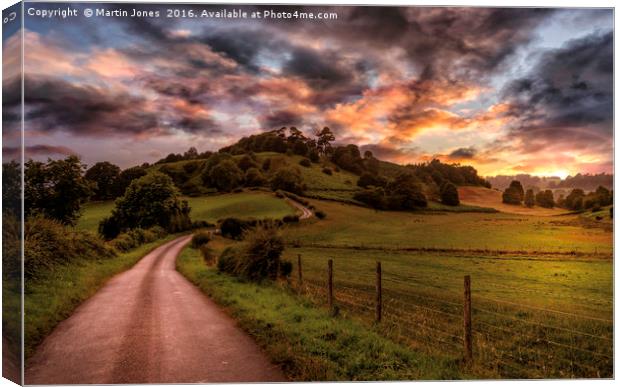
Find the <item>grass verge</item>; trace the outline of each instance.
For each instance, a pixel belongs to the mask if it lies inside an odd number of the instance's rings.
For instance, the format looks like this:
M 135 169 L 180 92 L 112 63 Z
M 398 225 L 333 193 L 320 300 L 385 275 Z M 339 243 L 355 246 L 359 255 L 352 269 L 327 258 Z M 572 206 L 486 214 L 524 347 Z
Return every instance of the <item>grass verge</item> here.
M 62 321 L 69 317 L 78 305 L 90 297 L 105 284 L 108 279 L 117 274 L 130 268 L 145 255 L 157 247 L 179 236 L 175 234 L 151 243 L 145 244 L 127 253 L 120 254 L 112 259 L 87 261 L 85 260 L 57 267 L 44 278 L 26 283 L 25 307 L 25 355 L 26 359 L 31 356 L 36 348 L 43 340 Z
M 458 361 L 454 359 L 433 357 L 421 354 L 385 338 L 364 325 L 342 317 L 331 318 L 325 309 L 315 307 L 309 300 L 295 295 L 273 284 L 258 284 L 246 282 L 217 272 L 215 268 L 207 267 L 198 251 L 186 247 L 177 260 L 177 269 L 192 282 L 228 311 L 249 334 L 263 347 L 274 362 L 280 365 L 287 376 L 293 381 L 414 380 L 435 380 L 458 379 L 462 377 Z

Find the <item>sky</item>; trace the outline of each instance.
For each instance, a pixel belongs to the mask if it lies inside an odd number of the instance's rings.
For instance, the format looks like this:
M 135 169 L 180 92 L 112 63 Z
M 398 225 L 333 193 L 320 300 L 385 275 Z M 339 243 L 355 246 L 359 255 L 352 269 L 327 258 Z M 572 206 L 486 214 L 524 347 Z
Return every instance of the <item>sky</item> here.
M 227 6 L 247 11 L 336 12 L 336 20 L 166 18 L 166 5 L 26 3 L 35 10 L 76 9 L 79 16 L 64 19 L 25 16 L 25 44 L 26 158 L 45 159 L 78 153 L 86 164 L 106 160 L 125 167 L 158 160 L 171 152 L 182 153 L 192 145 L 200 151 L 220 149 L 243 136 L 287 126 L 296 126 L 308 135 L 325 126 L 331 128 L 340 144 L 353 143 L 383 159 L 403 164 L 423 162 L 436 158 L 446 162 L 472 165 L 484 176 L 524 173 L 563 177 L 580 173 L 613 172 L 613 14 L 611 9 L 380 7 Z M 5 138 L 16 134 L 18 99 L 9 96 L 19 94 L 19 72 L 4 69 Z M 83 17 L 86 8 L 131 11 L 134 9 L 160 11 L 160 17 Z M 20 35 L 2 36 L 5 61 L 15 59 Z M 216 11 L 227 7 L 177 4 L 171 8 Z M 15 150 L 4 146 L 5 157 Z

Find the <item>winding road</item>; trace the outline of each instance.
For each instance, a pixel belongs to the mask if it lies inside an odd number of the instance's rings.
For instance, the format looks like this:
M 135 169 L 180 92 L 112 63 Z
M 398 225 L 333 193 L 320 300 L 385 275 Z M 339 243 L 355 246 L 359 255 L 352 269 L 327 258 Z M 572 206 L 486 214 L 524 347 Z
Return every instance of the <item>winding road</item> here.
M 314 216 L 313 212 L 302 204 L 294 200 L 287 197 L 287 198 L 284 199 L 293 206 L 300 211 L 301 211 L 300 220 L 308 219 Z
M 185 236 L 162 245 L 144 257 L 131 269 L 114 277 L 92 297 L 78 307 L 72 316 L 58 325 L 51 335 L 47 337 L 28 362 L 25 374 L 25 384 L 90 384 L 243 382 L 277 382 L 286 380 L 280 369 L 271 362 L 252 339 L 237 327 L 236 323 L 198 289 L 175 270 L 175 260 L 180 251 L 190 240 L 191 236 Z

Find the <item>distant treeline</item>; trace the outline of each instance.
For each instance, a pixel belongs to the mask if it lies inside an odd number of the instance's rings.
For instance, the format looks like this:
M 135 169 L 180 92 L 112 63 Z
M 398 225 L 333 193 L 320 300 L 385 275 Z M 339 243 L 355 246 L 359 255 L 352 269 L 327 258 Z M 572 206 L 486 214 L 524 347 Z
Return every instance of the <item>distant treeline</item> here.
M 502 190 L 504 190 L 510 186 L 511 182 L 517 180 L 526 188 L 532 188 L 536 190 L 557 189 L 572 189 L 577 188 L 586 191 L 594 191 L 600 186 L 610 189 L 613 188 L 613 175 L 604 173 L 598 174 L 579 174 L 562 179 L 559 177 L 544 177 L 534 176 L 527 174 L 520 174 L 512 176 L 502 175 L 487 178 L 493 187 Z

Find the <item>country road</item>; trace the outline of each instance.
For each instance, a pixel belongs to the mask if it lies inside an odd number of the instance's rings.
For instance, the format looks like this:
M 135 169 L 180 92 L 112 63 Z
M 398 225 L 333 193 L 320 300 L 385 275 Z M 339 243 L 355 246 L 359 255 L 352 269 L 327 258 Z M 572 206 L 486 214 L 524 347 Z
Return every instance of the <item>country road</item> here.
M 287 381 L 280 369 L 271 362 L 252 339 L 238 328 L 235 322 L 200 291 L 175 270 L 175 260 L 180 251 L 190 240 L 190 235 L 171 241 L 149 253 L 131 269 L 114 277 L 92 297 L 77 308 L 73 315 L 61 323 L 42 344 L 26 365 L 25 384 L 79 384 L 233 382 L 270 382 Z
M 314 216 L 313 212 L 302 204 L 294 200 L 287 197 L 287 198 L 284 199 L 293 206 L 300 211 L 301 211 L 300 220 L 308 219 Z

